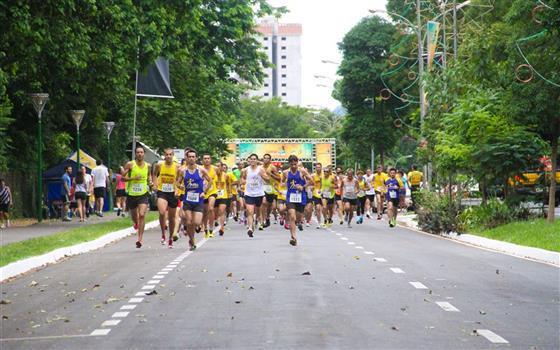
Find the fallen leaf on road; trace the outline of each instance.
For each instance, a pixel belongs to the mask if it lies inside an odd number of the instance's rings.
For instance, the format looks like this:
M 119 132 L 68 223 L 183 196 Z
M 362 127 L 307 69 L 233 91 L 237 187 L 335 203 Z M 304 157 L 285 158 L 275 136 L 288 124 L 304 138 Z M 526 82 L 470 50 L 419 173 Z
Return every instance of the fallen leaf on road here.
M 159 284 L 160 287 L 164 288 L 167 286 L 164 284 Z
M 205 272 L 204 273 L 209 271 L 206 269 L 202 269 L 201 272 Z
M 428 290 L 430 291 L 427 293 L 432 294 L 432 290 Z
M 352 286 L 349 286 L 349 289 L 354 290 L 352 289 L 356 289 Z
M 254 290 L 255 288 L 251 286 L 250 286 L 249 290 Z
M 121 289 L 125 287 L 125 285 L 123 283 L 120 287 Z
M 40 313 L 47 313 L 47 311 L 43 309 L 42 310 L 41 308 Z
M 3 319 L 7 320 L 9 317 L 5 315 L 3 315 L 2 318 Z
M 83 288 L 81 291 L 82 293 L 87 292 L 87 288 Z
M 100 287 L 100 285 L 99 284 L 95 284 L 92 288 L 92 289 L 96 289 Z
M 147 321 L 147 319 L 143 318 L 141 319 L 139 319 L 139 323 L 146 323 Z
M 498 269 L 496 269 L 496 274 L 500 275 L 498 274 L 500 274 L 500 270 Z
M 372 279 L 376 279 L 376 277 L 372 277 Z
M 357 256 L 352 257 L 356 260 L 360 260 L 360 258 L 361 257 Z
M 1 305 L 4 305 L 11 304 L 11 300 L 7 299 L 2 299 L 0 302 Z
M 31 327 L 33 328 L 37 328 L 41 326 L 40 324 L 36 324 Z
M 100 308 L 103 306 L 101 304 L 98 304 L 94 305 L 94 308 Z
M 405 311 L 407 310 L 407 307 L 401 307 L 400 310 L 404 312 Z
M 29 285 L 29 287 L 34 287 L 38 285 L 38 282 L 37 282 L 33 280 Z
M 310 275 L 312 274 L 308 271 L 305 272 L 300 275 Z
M 232 277 L 233 276 L 232 272 L 230 272 L 225 276 L 230 277 Z
M 397 331 L 399 330 L 399 328 L 395 326 L 392 326 L 391 329 Z
M 334 281 L 334 284 L 339 284 L 339 281 Z
M 479 314 L 484 315 L 486 315 L 486 312 L 483 310 L 479 310 Z
M 232 321 L 234 318 L 234 316 L 232 316 L 231 319 Z
M 156 290 L 155 289 L 145 294 L 146 295 L 156 295 L 158 294 Z
M 425 298 L 423 300 L 426 302 L 431 302 L 431 301 Z
M 75 291 L 72 291 L 68 292 L 64 295 L 67 296 L 75 295 L 77 293 Z
M 242 303 L 242 301 L 235 301 L 236 304 L 238 304 Z
M 276 273 L 277 272 L 281 271 L 279 269 L 275 269 Z
M 169 294 L 170 296 L 174 296 L 177 294 L 174 292 L 170 292 Z
M 110 297 L 102 303 L 106 304 L 119 301 L 120 300 L 122 299 L 114 297 Z

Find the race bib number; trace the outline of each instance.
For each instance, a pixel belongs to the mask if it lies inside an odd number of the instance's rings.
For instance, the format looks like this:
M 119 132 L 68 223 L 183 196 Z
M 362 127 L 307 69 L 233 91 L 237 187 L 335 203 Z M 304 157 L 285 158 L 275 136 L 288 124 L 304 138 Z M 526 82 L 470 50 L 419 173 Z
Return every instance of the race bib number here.
M 195 192 L 187 192 L 186 196 L 186 200 L 189 202 L 199 202 L 199 193 Z
M 389 197 L 392 199 L 396 199 L 397 197 L 397 192 L 393 190 L 391 191 L 389 191 Z
M 222 189 L 221 191 L 220 189 L 217 193 L 217 196 L 220 197 L 224 197 L 225 193 L 226 192 Z
M 368 195 L 374 195 L 375 193 L 374 189 L 371 188 L 365 192 L 367 196 Z
M 259 183 L 257 182 L 252 182 L 248 183 L 248 185 L 249 189 L 254 190 L 258 189 L 259 185 Z
M 331 196 L 331 192 L 329 191 L 323 191 L 322 194 L 323 197 L 326 198 L 330 198 Z
M 272 193 L 273 191 L 273 189 L 271 185 L 264 185 L 263 188 L 265 193 Z
M 144 184 L 140 184 L 137 183 L 133 184 L 132 185 L 132 192 L 135 193 L 139 193 L 144 192 Z
M 300 192 L 296 192 L 294 193 L 290 193 L 289 203 L 301 203 L 302 201 L 302 193 Z
M 165 192 L 173 192 L 175 191 L 174 186 L 173 184 L 164 183 L 163 185 L 162 183 L 162 191 Z

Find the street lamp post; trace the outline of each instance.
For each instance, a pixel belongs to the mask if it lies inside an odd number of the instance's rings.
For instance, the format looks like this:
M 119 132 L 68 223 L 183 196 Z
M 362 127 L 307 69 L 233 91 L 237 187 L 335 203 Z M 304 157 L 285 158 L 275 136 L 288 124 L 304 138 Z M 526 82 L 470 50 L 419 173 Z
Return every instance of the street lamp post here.
M 71 116 L 75 123 L 77 132 L 77 139 L 76 137 L 77 143 L 77 168 L 78 172 L 81 168 L 80 157 L 80 126 L 82 121 L 85 114 L 85 110 L 71 110 Z
M 103 122 L 104 126 L 107 133 L 107 165 L 110 176 L 109 191 L 108 190 L 109 208 L 110 212 L 113 212 L 112 187 L 111 166 L 111 161 L 110 154 L 111 156 L 110 147 L 110 136 L 113 129 L 115 125 L 115 122 Z
M 37 174 L 38 178 L 37 187 L 37 215 L 38 223 L 42 221 L 43 192 L 42 187 L 42 166 L 43 168 L 42 161 L 42 113 L 45 105 L 49 98 L 49 95 L 46 93 L 34 93 L 29 95 L 33 104 L 34 108 L 38 115 L 38 133 L 37 144 L 38 152 L 37 150 L 38 163 Z

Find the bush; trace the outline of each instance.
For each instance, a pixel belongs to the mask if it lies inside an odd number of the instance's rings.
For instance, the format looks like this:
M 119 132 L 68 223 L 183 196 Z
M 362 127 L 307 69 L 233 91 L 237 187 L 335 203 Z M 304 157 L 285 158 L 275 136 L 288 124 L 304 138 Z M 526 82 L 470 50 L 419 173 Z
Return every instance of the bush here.
M 523 221 L 528 220 L 537 216 L 531 212 L 528 208 L 521 207 L 519 203 L 511 202 L 502 202 L 496 199 L 490 199 L 487 204 L 484 204 L 477 207 L 471 207 L 462 212 L 459 217 L 460 226 L 462 231 L 463 232 L 469 229 L 489 229 L 515 221 Z
M 426 190 L 423 190 L 418 193 L 416 204 L 417 202 L 418 225 L 421 230 L 435 234 L 454 232 L 460 232 L 461 230 L 459 218 L 461 211 L 460 201 L 456 199 L 451 199 L 446 195 L 441 195 L 435 192 L 431 192 Z

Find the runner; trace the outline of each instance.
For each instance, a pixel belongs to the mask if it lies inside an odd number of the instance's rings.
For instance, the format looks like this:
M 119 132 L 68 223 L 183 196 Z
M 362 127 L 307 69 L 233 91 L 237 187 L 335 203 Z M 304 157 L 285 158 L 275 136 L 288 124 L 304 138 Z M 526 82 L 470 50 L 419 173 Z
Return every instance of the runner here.
M 0 228 L 6 228 L 10 227 L 9 210 L 12 205 L 13 207 L 13 200 L 10 188 L 6 184 L 4 179 L 0 177 Z
M 103 216 L 104 200 L 106 189 L 110 182 L 108 169 L 103 165 L 103 161 L 99 158 L 96 162 L 96 167 L 91 171 L 93 179 L 93 190 L 95 201 L 94 209 L 97 216 L 101 217 Z M 110 207 L 109 210 L 113 210 Z
M 127 163 L 123 169 L 123 179 L 127 184 L 127 201 L 126 205 L 130 212 L 130 216 L 138 233 L 136 247 L 141 249 L 143 241 L 143 235 L 145 227 L 145 216 L 148 209 L 149 197 L 149 190 L 152 186 L 150 175 L 151 171 L 151 165 L 144 161 L 145 149 L 141 146 L 137 146 L 135 150 L 135 160 Z
M 335 203 L 337 207 L 337 212 L 340 224 L 341 226 L 343 223 L 343 210 L 342 193 L 342 189 L 344 177 L 342 168 L 337 166 L 336 171 L 336 179 L 337 187 L 335 191 Z
M 411 194 L 411 205 L 413 212 L 416 208 L 416 197 L 422 185 L 423 177 L 423 173 L 417 170 L 417 166 L 416 165 L 412 165 L 412 169 L 408 174 L 408 181 L 410 186 Z
M 286 179 L 284 176 L 284 168 L 281 173 L 281 178 L 278 183 L 277 193 L 278 191 L 277 203 L 277 207 L 279 212 L 280 220 L 280 225 L 284 227 L 285 229 L 289 229 L 289 225 L 286 217 L 287 213 L 286 204 L 286 198 L 287 192 Z
M 332 173 L 331 166 L 327 166 L 324 171 L 324 175 L 322 179 L 322 185 L 321 183 L 322 193 L 321 191 L 323 205 L 324 209 L 324 225 L 329 228 L 333 222 L 334 207 L 335 201 L 335 193 L 337 186 L 337 177 Z
M 298 168 L 298 158 L 294 155 L 290 155 L 288 159 L 290 167 L 284 171 L 284 179 L 286 180 L 287 188 L 287 199 L 286 203 L 288 211 L 289 223 L 291 238 L 289 243 L 293 246 L 297 246 L 296 226 L 296 222 L 298 222 L 298 228 L 302 231 L 301 221 L 307 201 L 307 197 L 306 186 L 313 181 L 304 167 Z
M 242 178 L 242 172 L 245 168 L 244 162 L 240 161 L 237 165 L 237 172 L 234 172 L 237 178 L 238 182 L 238 190 L 237 213 L 237 217 L 240 224 L 246 223 L 245 202 L 244 198 L 245 184 L 244 180 Z M 235 221 L 235 216 L 234 219 Z
M 304 210 L 304 215 L 303 215 L 306 226 L 306 227 L 310 227 L 313 211 L 314 204 L 312 200 L 313 194 L 313 184 L 312 177 L 309 185 L 305 187 L 306 193 L 306 197 L 307 201 Z M 304 166 L 302 161 L 300 159 L 298 169 L 301 170 L 299 171 L 304 170 L 309 174 L 309 170 Z
M 216 167 L 212 163 L 212 157 L 208 154 L 203 154 L 203 166 L 206 171 L 212 180 L 212 186 L 209 186 L 204 194 L 204 206 L 203 223 L 205 235 L 205 238 L 210 238 L 214 237 L 213 232 L 214 225 L 215 221 L 215 204 L 217 195 L 216 178 Z
M 398 210 L 399 198 L 399 190 L 400 188 L 398 180 L 396 178 L 396 169 L 392 167 L 389 171 L 389 178 L 386 180 L 385 185 L 387 189 L 387 193 L 386 197 L 387 203 L 387 213 L 389 221 L 389 226 L 393 228 L 396 224 L 396 219 Z
M 254 217 L 256 211 L 258 225 L 259 221 L 262 225 L 262 212 L 259 210 L 262 204 L 264 195 L 264 181 L 268 181 L 270 178 L 264 169 L 258 165 L 258 156 L 255 154 L 251 154 L 248 159 L 249 163 L 249 166 L 243 170 L 242 175 L 243 180 L 246 184 L 244 196 L 246 206 L 248 230 L 247 233 L 252 239 L 255 228 Z
M 276 167 L 271 162 L 271 155 L 266 153 L 263 157 L 263 164 L 262 166 L 265 170 L 270 178 L 268 182 L 264 184 L 264 189 L 265 195 L 262 208 L 261 207 L 262 214 L 261 214 L 264 219 L 264 225 L 259 225 L 259 230 L 270 226 L 270 214 L 276 210 L 277 193 L 276 186 L 277 188 L 277 183 L 281 178 Z
M 126 208 L 126 185 L 121 174 L 124 168 L 120 167 L 120 169 L 116 174 L 116 179 L 115 177 L 116 185 L 115 194 L 117 210 L 117 216 L 125 216 Z
M 159 213 L 159 219 L 161 231 L 161 244 L 164 245 L 166 241 L 166 232 L 169 228 L 168 248 L 173 248 L 173 236 L 176 226 L 176 214 L 178 203 L 178 194 L 176 185 L 179 172 L 179 166 L 173 161 L 173 150 L 167 147 L 164 151 L 164 161 L 158 163 L 154 166 L 154 170 L 152 176 L 152 181 L 157 191 L 157 205 Z
M 315 171 L 312 176 L 313 185 L 312 196 L 312 202 L 314 206 L 317 220 L 317 229 L 326 227 L 326 223 L 321 224 L 322 222 L 323 207 L 322 194 L 322 187 L 323 175 L 322 164 L 318 162 L 315 166 Z
M 347 223 L 348 228 L 352 228 L 351 223 L 353 215 L 357 205 L 357 194 L 359 190 L 359 185 L 358 181 L 356 177 L 354 177 L 353 170 L 349 168 L 347 171 L 347 175 L 344 178 L 341 184 L 342 186 L 342 200 L 344 204 L 345 219 Z
M 364 177 L 366 187 L 365 191 L 366 197 L 366 202 L 365 206 L 366 216 L 369 220 L 372 214 L 372 208 L 374 207 L 375 203 L 375 190 L 373 182 L 374 178 L 374 176 L 371 169 L 368 168 Z
M 222 170 L 224 165 L 222 162 L 218 162 L 216 168 L 216 177 L 217 195 L 216 199 L 215 208 L 217 208 L 217 217 L 219 226 L 219 235 L 223 237 L 225 230 L 224 232 L 226 217 L 226 211 L 230 204 L 230 189 L 231 185 L 230 183 L 231 179 L 227 174 L 227 165 L 226 167 L 226 171 Z
M 359 190 L 357 196 L 357 218 L 358 216 L 356 223 L 358 224 L 362 224 L 363 222 L 363 217 L 365 213 L 366 196 L 365 192 L 366 188 L 366 182 L 364 178 L 364 173 L 362 170 L 358 170 L 357 175 L 357 177 L 359 185 Z
M 183 216 L 182 203 L 183 205 L 185 191 L 183 183 L 179 181 L 177 186 L 178 204 L 178 210 L 176 210 L 176 224 L 175 229 L 173 233 L 173 241 L 177 241 L 180 235 L 187 236 L 185 228 L 183 224 Z M 187 159 L 183 158 L 179 167 L 179 175 L 186 169 L 187 165 Z M 185 152 L 190 149 L 186 148 Z
M 191 149 L 185 150 L 185 157 L 187 160 L 187 165 L 185 169 L 181 169 L 178 179 L 179 186 L 183 188 L 185 192 L 183 204 L 183 224 L 186 228 L 186 232 L 189 238 L 189 244 L 191 252 L 196 249 L 194 234 L 197 226 L 201 225 L 203 216 L 204 206 L 204 200 L 203 195 L 205 191 L 205 182 L 208 186 L 212 186 L 212 180 L 204 168 L 197 165 L 197 152 Z
M 228 168 L 227 164 L 223 163 L 222 167 L 224 172 L 226 173 L 229 179 L 229 185 L 228 192 L 230 196 L 230 204 L 228 207 L 226 215 L 226 223 L 231 215 L 236 222 L 237 220 L 237 202 L 238 190 L 237 190 L 239 183 L 238 178 L 232 170 L 228 172 Z
M 376 174 L 374 176 L 374 180 L 373 182 L 375 191 L 377 206 L 377 220 L 381 220 L 383 212 L 383 208 L 385 191 L 385 182 L 388 178 L 387 174 L 383 170 L 382 165 L 378 166 Z

